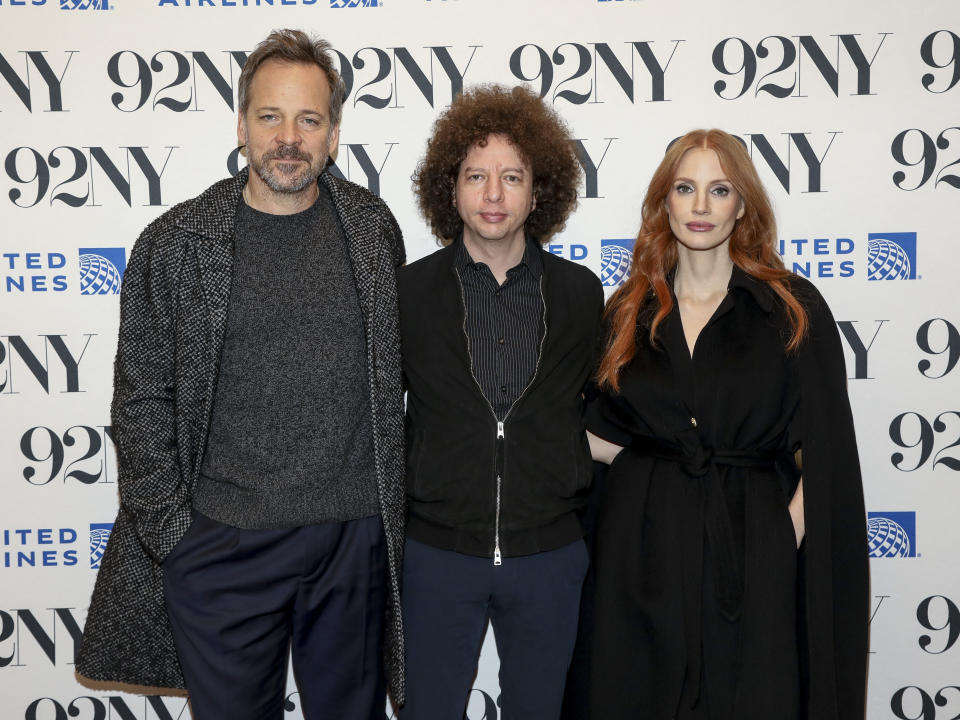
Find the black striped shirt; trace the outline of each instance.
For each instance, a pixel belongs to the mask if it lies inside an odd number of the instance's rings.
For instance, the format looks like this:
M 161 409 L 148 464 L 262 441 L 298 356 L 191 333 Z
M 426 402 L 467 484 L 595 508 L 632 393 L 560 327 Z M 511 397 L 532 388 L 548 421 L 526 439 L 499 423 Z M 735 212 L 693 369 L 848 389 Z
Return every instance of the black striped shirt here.
M 503 421 L 513 404 L 534 377 L 544 330 L 544 306 L 540 286 L 543 270 L 541 250 L 528 239 L 521 262 L 508 270 L 503 286 L 498 284 L 489 266 L 472 260 L 463 242 L 458 240 L 455 264 L 463 292 L 466 332 L 472 372 L 498 420 Z

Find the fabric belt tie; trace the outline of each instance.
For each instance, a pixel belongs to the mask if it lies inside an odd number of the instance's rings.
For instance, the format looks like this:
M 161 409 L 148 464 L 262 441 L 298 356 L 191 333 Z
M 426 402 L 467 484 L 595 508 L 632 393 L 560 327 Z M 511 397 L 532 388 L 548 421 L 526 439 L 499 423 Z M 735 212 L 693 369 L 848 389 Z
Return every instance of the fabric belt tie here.
M 689 477 L 698 481 L 703 517 L 704 534 L 711 558 L 711 566 L 720 612 L 730 622 L 736 621 L 741 615 L 744 589 L 744 564 L 743 551 L 736 542 L 728 509 L 716 466 L 773 469 L 777 453 L 752 450 L 724 450 L 705 447 L 701 441 L 699 432 L 693 427 L 677 435 L 678 444 L 670 444 L 647 437 L 634 436 L 629 448 L 636 453 L 678 463 Z M 696 543 L 692 563 L 700 569 L 695 580 L 697 587 L 688 588 L 697 595 L 686 599 L 685 623 L 688 628 L 688 697 L 692 704 L 699 698 L 700 676 L 700 648 L 703 557 L 701 543 Z

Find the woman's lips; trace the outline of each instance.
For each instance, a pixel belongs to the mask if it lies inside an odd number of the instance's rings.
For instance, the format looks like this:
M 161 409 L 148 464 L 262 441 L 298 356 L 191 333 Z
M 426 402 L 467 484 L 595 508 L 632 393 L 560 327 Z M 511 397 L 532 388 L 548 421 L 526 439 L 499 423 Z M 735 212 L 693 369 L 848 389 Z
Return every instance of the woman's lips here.
M 691 223 L 687 223 L 686 226 L 688 229 L 694 232 L 706 232 L 713 229 L 715 225 L 708 223 L 696 222 Z

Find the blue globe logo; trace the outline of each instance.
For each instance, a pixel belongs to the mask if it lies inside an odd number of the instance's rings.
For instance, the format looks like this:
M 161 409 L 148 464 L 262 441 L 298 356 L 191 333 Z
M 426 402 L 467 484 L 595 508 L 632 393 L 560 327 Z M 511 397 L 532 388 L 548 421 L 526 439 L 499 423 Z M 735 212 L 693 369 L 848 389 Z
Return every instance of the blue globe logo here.
M 79 259 L 80 263 L 80 280 L 81 294 L 90 295 L 119 294 L 122 281 L 122 275 L 116 266 L 106 258 L 100 255 L 90 254 L 82 254 Z
M 90 532 L 90 565 L 92 569 L 98 569 L 107 545 L 112 530 L 105 528 L 92 528 Z
M 868 280 L 908 279 L 912 276 L 910 259 L 902 246 L 888 239 L 882 238 L 869 239 L 868 246 Z
M 900 557 L 911 557 L 910 541 L 906 531 L 900 524 L 887 518 L 878 517 L 868 519 L 868 538 L 869 556 L 877 558 Z
M 607 244 L 601 248 L 601 270 L 600 275 L 603 286 L 612 287 L 619 286 L 629 277 L 632 254 L 630 250 L 619 244 Z

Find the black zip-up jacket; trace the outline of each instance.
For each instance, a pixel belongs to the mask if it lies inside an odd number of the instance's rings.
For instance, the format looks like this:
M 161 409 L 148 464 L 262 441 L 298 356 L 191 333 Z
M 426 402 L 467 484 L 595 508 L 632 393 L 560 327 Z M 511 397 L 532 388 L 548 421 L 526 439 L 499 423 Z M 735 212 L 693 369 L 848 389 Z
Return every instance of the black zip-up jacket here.
M 589 269 L 541 250 L 543 261 L 541 284 L 546 329 L 533 380 L 512 407 L 500 426 L 472 373 L 466 333 L 462 289 L 454 264 L 455 246 L 451 245 L 399 270 L 398 277 L 403 366 L 407 390 L 407 537 L 435 547 L 485 557 L 517 556 L 555 549 L 578 539 L 582 535 L 576 513 L 582 507 L 593 469 L 584 429 L 582 392 L 591 371 L 603 300 L 601 282 Z

